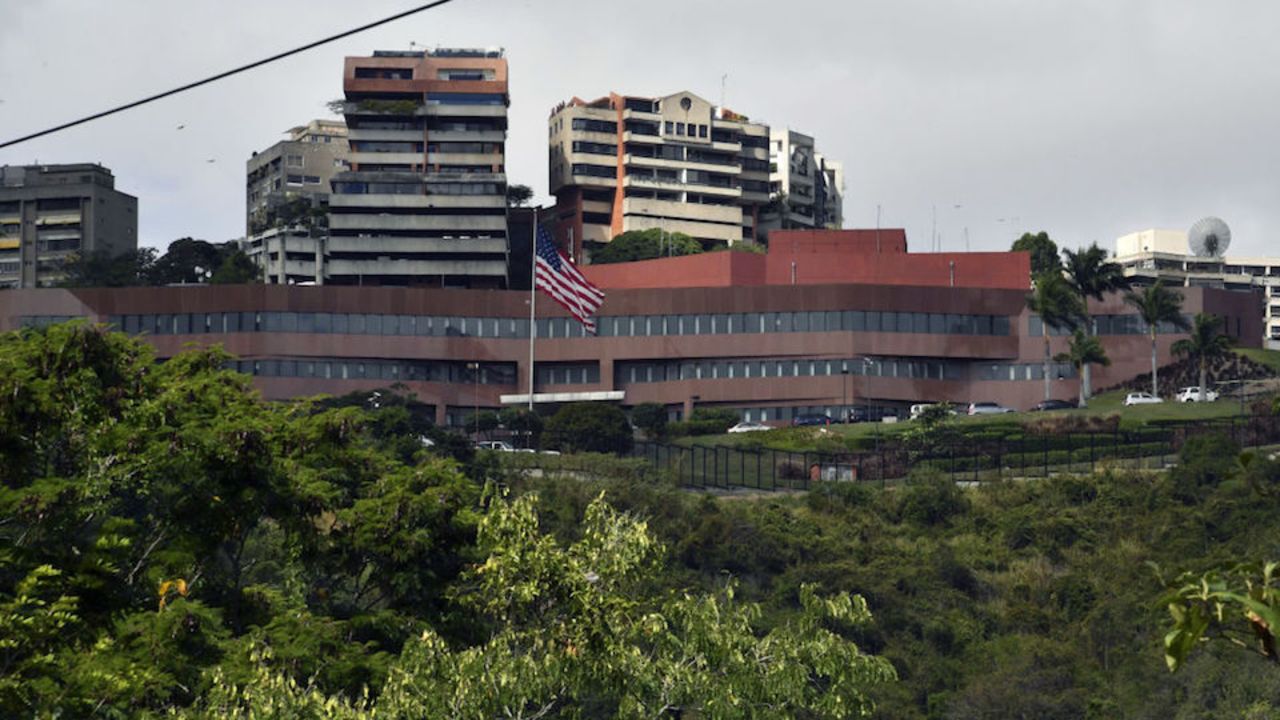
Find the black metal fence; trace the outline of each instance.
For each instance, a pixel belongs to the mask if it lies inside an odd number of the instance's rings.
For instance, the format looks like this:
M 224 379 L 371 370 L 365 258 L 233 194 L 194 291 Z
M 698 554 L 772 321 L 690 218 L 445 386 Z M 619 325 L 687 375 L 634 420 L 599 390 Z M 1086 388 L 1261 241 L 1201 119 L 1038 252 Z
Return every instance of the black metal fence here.
M 983 482 L 992 480 L 1045 477 L 1060 473 L 1093 472 L 1102 462 L 1134 468 L 1159 469 L 1172 465 L 1185 442 L 1195 435 L 1221 433 L 1245 450 L 1280 444 L 1280 417 L 1267 415 L 1148 426 L 1139 429 L 1075 432 L 1038 432 L 1007 428 L 964 433 L 942 432 L 921 441 L 888 435 L 869 449 L 835 453 L 789 451 L 765 448 L 747 449 L 721 445 L 681 445 L 653 442 L 636 442 L 631 454 L 666 472 L 683 486 L 697 488 L 780 490 L 805 490 L 820 481 L 887 483 L 903 479 L 913 470 L 927 467 L 959 481 Z

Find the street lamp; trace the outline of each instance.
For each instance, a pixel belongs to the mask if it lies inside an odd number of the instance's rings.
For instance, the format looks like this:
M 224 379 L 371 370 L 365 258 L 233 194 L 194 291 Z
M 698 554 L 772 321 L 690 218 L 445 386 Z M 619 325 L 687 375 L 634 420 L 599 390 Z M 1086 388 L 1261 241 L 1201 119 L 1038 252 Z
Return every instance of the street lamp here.
M 480 377 L 480 362 L 468 362 L 465 367 L 472 372 L 473 378 L 473 424 L 475 437 L 479 440 L 479 423 L 478 406 L 479 402 L 478 389 Z
M 847 424 L 849 420 L 848 413 L 848 384 L 849 370 L 846 363 L 841 371 L 842 379 L 842 400 L 841 413 L 843 421 Z

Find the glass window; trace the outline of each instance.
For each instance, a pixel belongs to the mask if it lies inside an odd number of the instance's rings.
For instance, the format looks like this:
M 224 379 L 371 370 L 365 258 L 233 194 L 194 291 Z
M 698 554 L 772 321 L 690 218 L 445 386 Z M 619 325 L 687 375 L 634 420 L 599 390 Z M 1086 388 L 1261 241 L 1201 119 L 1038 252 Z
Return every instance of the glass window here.
M 323 334 L 331 333 L 332 328 L 332 316 L 327 313 L 314 313 L 312 316 L 312 332 Z
M 230 333 L 235 333 L 240 331 L 240 313 L 223 313 L 222 316 L 224 331 Z
M 162 314 L 154 316 L 153 334 L 160 335 L 164 335 L 171 334 L 172 328 L 172 316 L 168 314 Z
M 190 319 L 190 315 L 185 313 L 174 315 L 174 334 L 184 335 L 191 333 Z
M 992 317 L 988 315 L 975 316 L 975 333 L 979 335 L 992 335 Z
M 280 325 L 282 331 L 292 333 L 297 331 L 297 313 L 289 312 L 280 313 Z
M 281 328 L 281 314 L 277 312 L 268 312 L 264 314 L 265 316 L 265 332 L 279 332 Z
M 791 332 L 793 327 L 793 313 L 787 312 L 776 313 L 775 325 L 774 332 Z
M 1044 333 L 1044 328 L 1040 316 L 1036 315 L 1031 315 L 1028 319 L 1028 336 L 1033 337 L 1042 337 Z
M 897 314 L 893 312 L 884 312 L 872 311 L 867 313 L 868 323 L 868 331 L 891 332 L 897 332 Z
M 809 324 L 810 317 L 808 312 L 797 312 L 792 314 L 793 326 L 793 330 L 797 332 L 806 332 L 810 329 Z
M 844 328 L 849 331 L 862 332 L 867 329 L 866 322 L 866 313 L 863 311 L 843 311 Z
M 927 315 L 920 313 L 915 313 L 903 312 L 899 314 L 899 332 L 927 333 Z
M 381 334 L 382 316 L 377 314 L 367 314 L 365 317 L 365 324 L 364 333 L 375 335 Z
M 463 319 L 463 335 L 470 337 L 480 337 L 480 323 L 479 318 L 469 317 Z
M 938 313 L 931 313 L 929 316 L 929 332 L 933 334 L 946 334 L 947 330 L 947 315 Z
M 849 329 L 843 323 L 845 314 L 839 311 L 826 311 L 825 316 L 824 327 L 827 332 L 843 331 Z
M 714 334 L 727 334 L 728 330 L 729 316 L 720 314 L 711 315 L 711 332 Z
M 347 315 L 347 332 L 350 334 L 364 334 L 366 325 L 366 316 L 362 314 L 353 314 Z
M 1008 336 L 1010 333 L 1010 318 L 1007 316 L 993 316 L 993 334 L 999 336 Z
M 827 313 L 820 311 L 808 312 L 808 324 L 810 332 L 823 332 L 827 331 L 826 323 Z
M 526 319 L 516 319 L 513 323 L 513 331 L 515 337 L 526 338 L 529 336 L 529 321 Z
M 344 313 L 340 313 L 331 315 L 332 323 L 332 332 L 336 334 L 348 334 L 350 331 L 350 319 L 348 315 Z
M 385 315 L 380 317 L 382 322 L 381 333 L 387 335 L 396 335 L 400 334 L 400 317 L 396 315 Z
M 430 316 L 418 316 L 416 323 L 416 334 L 419 336 L 429 336 L 434 333 L 433 320 Z
M 123 323 L 123 332 L 130 334 L 137 334 L 140 330 L 140 317 L 137 315 L 125 315 Z

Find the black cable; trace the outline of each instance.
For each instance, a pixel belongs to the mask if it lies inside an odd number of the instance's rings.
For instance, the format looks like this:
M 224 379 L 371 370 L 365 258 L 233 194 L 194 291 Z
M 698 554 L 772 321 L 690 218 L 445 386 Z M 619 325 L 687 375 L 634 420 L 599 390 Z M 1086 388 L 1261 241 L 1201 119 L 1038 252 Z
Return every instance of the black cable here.
M 60 131 L 180 93 L 305 51 L 402 18 L 452 2 L 454 0 L 437 0 L 397 14 L 272 56 L 201 80 L 98 113 L 9 141 L 0 143 L 0 149 Z

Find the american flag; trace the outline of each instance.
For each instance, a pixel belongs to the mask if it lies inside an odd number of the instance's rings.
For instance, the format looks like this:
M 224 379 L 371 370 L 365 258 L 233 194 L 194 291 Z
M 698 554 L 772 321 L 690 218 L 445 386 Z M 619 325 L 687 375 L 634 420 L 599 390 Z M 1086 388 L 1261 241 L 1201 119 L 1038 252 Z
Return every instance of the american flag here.
M 535 285 L 576 317 L 583 324 L 586 331 L 595 335 L 596 325 L 593 316 L 603 302 L 604 293 L 588 281 L 574 265 L 555 247 L 550 233 L 544 225 L 538 225 L 536 239 Z

